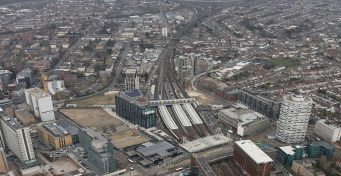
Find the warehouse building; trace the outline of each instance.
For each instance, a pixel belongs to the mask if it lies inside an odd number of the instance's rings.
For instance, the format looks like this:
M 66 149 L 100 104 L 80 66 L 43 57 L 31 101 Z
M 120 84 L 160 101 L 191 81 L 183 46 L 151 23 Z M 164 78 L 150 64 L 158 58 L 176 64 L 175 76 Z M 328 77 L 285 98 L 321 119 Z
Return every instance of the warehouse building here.
M 273 161 L 273 160 L 258 147 L 250 140 L 242 140 L 240 141 L 236 141 L 234 147 L 233 159 L 249 174 L 255 176 L 269 176 L 270 174 L 271 169 Z

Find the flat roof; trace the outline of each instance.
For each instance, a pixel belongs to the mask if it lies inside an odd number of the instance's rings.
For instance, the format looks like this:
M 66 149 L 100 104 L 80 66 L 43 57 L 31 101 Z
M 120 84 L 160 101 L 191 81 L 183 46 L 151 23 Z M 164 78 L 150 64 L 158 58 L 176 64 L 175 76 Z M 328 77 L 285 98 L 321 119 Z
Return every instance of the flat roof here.
M 295 152 L 293 147 L 289 145 L 290 146 L 286 146 L 280 147 L 278 148 L 283 151 L 285 153 L 289 155 L 294 155 L 295 153 Z
M 186 150 L 191 153 L 194 153 L 206 150 L 214 147 L 223 145 L 227 144 L 232 141 L 232 139 L 222 134 L 216 134 L 214 135 L 213 135 L 197 139 L 180 145 L 182 147 Z
M 130 68 L 126 69 L 126 74 L 136 74 L 137 70 L 133 68 Z
M 316 141 L 318 142 L 313 142 L 325 148 L 330 150 L 334 150 L 334 146 L 329 143 L 325 141 Z
M 58 120 L 57 119 L 56 123 L 61 126 L 65 129 L 72 135 L 77 135 L 79 132 L 79 128 L 75 126 L 74 126 L 71 124 L 62 119 Z
M 265 163 L 273 162 L 273 160 L 265 153 L 250 140 L 242 140 L 240 141 L 236 141 L 235 144 L 240 148 L 249 156 L 258 164 Z
M 148 100 L 144 97 L 143 96 L 142 92 L 138 89 L 132 89 L 134 90 L 124 91 L 120 92 L 119 96 L 129 101 L 131 101 L 135 103 L 140 106 L 145 106 L 149 104 Z
M 7 126 L 8 126 L 13 129 L 16 130 L 16 129 L 20 129 L 24 127 L 22 124 L 17 121 L 17 119 L 12 117 L 7 114 L 6 114 L 3 112 L 1 112 L 0 115 L 2 119 L 3 122 L 7 124 Z
M 141 153 L 142 155 L 146 157 L 156 154 L 162 157 L 171 155 L 171 154 L 168 150 L 175 148 L 175 146 L 165 141 L 159 143 L 150 145 L 150 143 L 148 143 L 148 145 L 149 146 L 138 149 L 137 148 L 137 152 Z
M 226 109 L 220 110 L 220 114 L 221 113 L 233 119 L 238 120 L 238 124 L 243 126 L 244 125 L 260 120 L 267 119 L 267 117 L 262 114 L 258 112 L 248 108 L 241 104 L 238 104 L 234 107 L 233 107 Z
M 60 136 L 68 135 L 69 134 L 68 131 L 61 126 L 55 123 L 49 123 L 47 124 L 43 124 L 42 126 L 55 136 L 59 137 Z

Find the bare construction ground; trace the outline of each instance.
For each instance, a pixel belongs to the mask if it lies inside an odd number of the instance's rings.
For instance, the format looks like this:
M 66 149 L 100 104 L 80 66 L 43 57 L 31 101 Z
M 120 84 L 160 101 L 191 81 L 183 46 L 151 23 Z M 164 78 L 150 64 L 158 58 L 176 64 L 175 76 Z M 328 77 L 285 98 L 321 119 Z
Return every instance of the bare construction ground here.
M 100 108 L 88 108 L 90 109 L 83 108 L 85 109 L 82 108 L 78 109 L 60 109 L 61 114 L 62 113 L 72 120 L 76 123 L 83 127 L 93 127 L 99 130 L 101 130 L 110 127 L 115 127 L 123 125 L 123 122 L 116 118 L 110 115 Z
M 132 129 L 126 129 L 128 130 L 119 131 L 112 134 L 111 138 L 114 145 L 116 147 L 120 149 L 122 149 L 140 144 L 144 143 L 149 141 L 150 140 L 146 137 L 139 135 L 137 131 Z
M 200 104 L 210 104 L 214 102 L 215 102 L 212 97 L 209 96 L 204 94 L 199 91 L 191 90 L 186 90 L 186 92 L 190 97 L 194 98 L 198 101 L 199 101 Z

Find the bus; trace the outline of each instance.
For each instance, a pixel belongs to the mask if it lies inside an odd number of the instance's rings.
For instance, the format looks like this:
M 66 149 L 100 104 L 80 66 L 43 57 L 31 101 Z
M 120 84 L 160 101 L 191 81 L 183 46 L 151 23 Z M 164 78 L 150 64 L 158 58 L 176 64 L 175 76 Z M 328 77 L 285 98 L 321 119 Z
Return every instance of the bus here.
M 175 169 L 175 171 L 179 171 L 183 170 L 183 167 L 178 167 L 180 168 Z

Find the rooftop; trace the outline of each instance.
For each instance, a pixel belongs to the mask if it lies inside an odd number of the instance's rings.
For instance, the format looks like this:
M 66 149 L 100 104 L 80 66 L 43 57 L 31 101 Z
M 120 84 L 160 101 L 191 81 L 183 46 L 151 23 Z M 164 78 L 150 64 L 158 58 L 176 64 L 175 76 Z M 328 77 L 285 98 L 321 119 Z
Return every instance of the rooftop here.
M 51 97 L 51 95 L 47 93 L 44 93 L 43 90 L 40 89 L 36 87 L 30 89 L 26 89 L 26 91 L 30 92 L 30 94 L 38 98 Z
M 313 102 L 311 98 L 306 96 L 304 96 L 300 94 L 289 94 L 291 95 L 284 96 L 283 99 L 294 103 L 311 103 Z
M 232 139 L 228 137 L 221 134 L 217 134 L 213 135 L 198 139 L 179 145 L 189 152 L 194 153 L 206 150 L 210 148 L 226 144 L 232 141 Z
M 0 112 L 0 115 L 3 122 L 5 123 L 14 130 L 15 130 L 25 127 L 17 121 L 17 119 L 12 117 L 8 115 L 3 112 Z
M 324 148 L 330 150 L 334 150 L 334 146 L 325 141 L 316 141 L 318 142 L 314 142 L 314 143 L 319 145 Z
M 162 157 L 168 156 L 172 154 L 168 151 L 175 148 L 173 145 L 165 141 L 155 144 L 153 143 L 145 143 L 145 146 L 136 150 L 141 154 L 146 157 L 151 156 L 156 154 Z
M 258 164 L 265 163 L 273 162 L 273 160 L 265 153 L 250 140 L 242 140 L 240 141 L 236 141 L 235 144 L 240 148 L 249 156 Z
M 331 127 L 335 129 L 340 128 L 341 128 L 341 122 L 339 120 L 335 119 L 336 120 L 330 120 L 322 119 L 317 122 L 320 122 L 330 126 Z
M 79 129 L 75 126 L 72 125 L 66 121 L 61 119 L 61 120 L 56 121 L 56 123 L 68 131 L 68 133 L 70 133 L 72 135 L 77 135 L 79 133 Z
M 282 146 L 284 147 L 279 147 L 279 149 L 283 151 L 285 153 L 289 155 L 294 155 L 295 154 L 294 149 L 292 146 Z
M 119 95 L 127 100 L 128 100 L 140 106 L 144 106 L 148 105 L 148 100 L 144 97 L 143 96 L 142 92 L 138 89 L 134 89 L 132 90 L 120 92 L 120 94 Z
M 137 72 L 137 70 L 135 69 L 130 68 L 126 70 L 126 74 L 128 75 L 129 74 L 136 74 Z
M 42 126 L 51 133 L 55 136 L 59 137 L 62 136 L 69 134 L 67 130 L 61 126 L 56 123 L 46 123 L 48 124 L 43 124 Z
M 225 115 L 229 116 L 231 118 L 238 120 L 238 124 L 243 125 L 249 124 L 250 123 L 258 119 L 261 119 L 268 118 L 263 115 L 262 114 L 250 109 L 249 109 L 245 106 L 241 104 L 236 104 L 235 106 L 227 109 L 221 110 L 219 111 Z

